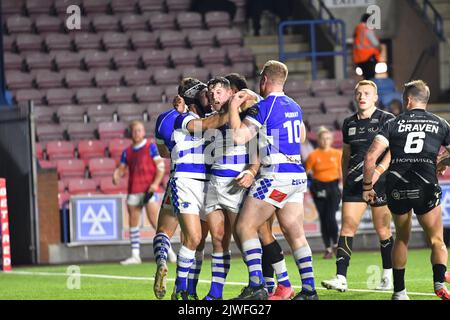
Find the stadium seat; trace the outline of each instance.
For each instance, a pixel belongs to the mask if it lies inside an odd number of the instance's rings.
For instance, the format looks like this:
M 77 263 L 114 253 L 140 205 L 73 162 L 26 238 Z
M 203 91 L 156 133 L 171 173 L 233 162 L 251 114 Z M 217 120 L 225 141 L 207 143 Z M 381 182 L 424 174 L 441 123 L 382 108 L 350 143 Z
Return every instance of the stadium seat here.
M 164 92 L 166 99 L 165 101 L 169 101 L 169 103 L 171 102 L 176 95 L 178 95 L 178 84 L 169 84 L 171 85 L 166 85 L 164 89 Z
M 67 51 L 68 52 L 61 51 L 63 52 L 57 52 L 54 57 L 54 60 L 56 65 L 59 70 L 66 69 L 79 69 L 81 66 L 82 57 L 79 53 L 75 52 L 71 52 Z
M 198 54 L 196 50 L 184 48 L 173 48 L 170 54 L 170 58 L 173 63 L 176 67 L 181 66 L 193 66 L 197 65 L 198 61 Z
M 152 74 L 149 70 L 136 69 L 132 70 L 127 70 L 124 75 L 124 80 L 127 86 L 142 86 L 149 85 L 151 82 Z M 136 91 L 136 96 L 138 95 L 137 92 L 137 88 Z
M 96 137 L 97 124 L 95 123 L 89 123 L 80 122 L 76 123 L 68 123 L 67 128 L 67 133 L 71 141 L 76 141 L 88 139 L 95 139 Z
M 15 51 L 15 43 L 16 35 L 8 35 L 4 34 L 3 37 L 3 46 L 4 52 L 11 52 Z
M 351 97 L 341 96 L 337 96 L 333 97 L 325 97 L 323 101 L 323 106 L 327 113 L 330 112 L 338 113 L 348 111 L 350 106 L 351 101 L 352 103 L 352 99 Z
M 87 112 L 90 122 L 96 122 L 94 123 L 102 122 L 106 122 L 113 121 L 115 112 L 116 112 L 116 107 L 115 105 L 105 104 L 94 104 L 96 105 L 91 105 L 87 107 Z
M 215 64 L 220 64 L 225 65 L 226 61 L 226 53 L 223 49 L 210 47 L 199 51 L 199 55 L 200 59 L 204 65 Z
M 102 103 L 104 99 L 104 91 L 100 88 L 81 88 L 77 90 L 76 97 L 78 103 L 83 104 L 89 104 Z
M 72 89 L 60 88 L 53 88 L 47 90 L 46 99 L 49 105 L 58 105 L 69 104 L 73 103 L 74 92 Z
M 127 125 L 123 123 L 119 122 L 103 122 L 98 124 L 98 132 L 101 140 L 108 140 L 116 138 L 123 138 L 125 134 L 125 130 L 127 129 Z
M 126 33 L 112 32 L 107 32 L 105 33 L 104 33 L 102 38 L 102 42 L 106 50 L 110 50 L 125 49 L 129 48 L 129 37 Z
M 334 96 L 338 93 L 339 89 L 338 91 L 337 83 L 335 79 L 323 79 L 319 80 L 313 80 L 311 84 L 311 90 L 314 96 L 319 97 L 325 97 Z
M 78 70 L 65 70 L 65 82 L 69 88 L 77 88 L 88 87 L 92 86 L 93 82 L 93 77 L 91 72 L 82 71 Z
M 176 18 L 175 14 L 158 12 L 157 12 L 150 14 L 149 23 L 153 31 L 160 30 L 172 30 L 176 29 L 176 23 L 175 25 Z
M 138 5 L 139 9 L 142 13 L 151 12 L 162 12 L 164 9 L 164 4 L 165 0 L 138 0 Z
M 254 61 L 254 57 L 253 53 L 250 48 L 242 47 L 229 47 L 227 50 L 227 54 L 232 64 L 239 63 L 253 63 Z
M 162 100 L 163 92 L 164 92 L 162 87 L 156 86 L 140 86 L 136 88 L 136 96 L 137 100 L 141 103 L 154 102 L 161 102 Z
M 64 76 L 63 73 L 55 72 L 47 70 L 38 70 L 36 73 L 35 78 L 36 86 L 42 89 L 53 88 L 59 88 L 63 86 L 63 80 Z
M 12 15 L 14 16 L 9 16 L 6 20 L 6 25 L 9 34 L 20 33 L 26 34 L 28 33 L 32 33 L 32 20 L 28 17 L 26 17 L 18 15 Z
M 52 161 L 46 160 L 38 160 L 39 167 L 42 169 L 55 169 L 56 167 L 56 163 Z
M 35 105 L 42 105 L 44 96 L 45 96 L 45 91 L 41 91 L 36 89 L 20 89 L 22 90 L 17 90 L 15 94 L 15 99 L 17 103 L 25 102 L 30 101 L 34 101 Z
M 133 46 L 136 50 L 143 49 L 155 49 L 157 46 L 157 35 L 151 32 L 145 31 L 131 31 L 130 38 L 131 42 Z
M 122 152 L 132 144 L 132 141 L 129 139 L 123 138 L 121 139 L 111 139 L 108 144 L 108 150 L 111 158 L 115 160 L 117 166 L 119 164 L 120 158 L 122 154 Z
M 68 206 L 69 205 L 70 197 L 71 197 L 69 193 L 67 192 L 61 192 L 63 193 L 58 193 L 58 201 L 59 209 L 62 210 Z
M 95 82 L 98 88 L 99 87 L 104 87 L 119 86 L 121 85 L 121 81 L 122 75 L 118 71 L 106 70 L 104 71 L 96 72 L 95 75 Z
M 38 124 L 36 127 L 36 135 L 39 142 L 44 142 L 54 140 L 64 140 L 64 130 L 62 126 L 54 124 Z
M 72 50 L 72 41 L 71 37 L 68 37 L 67 34 L 54 33 L 50 33 L 45 35 L 45 39 L 44 42 L 46 46 L 48 51 L 68 51 Z
M 119 25 L 119 20 L 117 16 L 113 15 L 94 15 L 92 21 L 92 27 L 93 25 L 95 31 L 98 33 L 105 31 L 113 31 L 115 32 L 120 30 Z
M 54 124 L 54 119 L 55 111 L 53 108 L 46 106 L 38 106 L 34 107 L 34 116 L 36 123 L 41 123 Z
M 112 0 L 111 3 L 111 8 L 113 13 L 116 14 L 122 14 L 126 13 L 127 15 L 136 12 L 137 5 L 137 1 L 135 0 Z
M 148 30 L 148 26 L 147 22 L 148 20 L 145 16 L 141 15 L 133 14 L 128 14 L 121 17 L 120 23 L 122 27 L 122 28 L 125 32 L 130 31 L 141 31 Z
M 311 114 L 318 113 L 322 113 L 323 98 L 317 97 L 308 97 L 300 96 L 299 99 L 294 99 L 300 106 L 304 112 L 304 113 Z
M 67 106 L 62 106 L 58 107 L 57 111 L 57 115 L 60 123 L 79 122 L 77 123 L 84 122 L 84 121 L 86 109 L 83 105 L 65 105 Z
M 206 83 L 210 78 L 210 74 L 209 70 L 203 67 L 196 67 L 189 66 L 182 68 L 182 78 L 191 77 L 195 78 L 201 81 Z
M 91 179 L 70 179 L 68 183 L 68 191 L 70 195 L 94 194 L 97 194 L 97 182 Z
M 162 48 L 182 48 L 186 47 L 186 35 L 183 33 L 179 31 L 171 30 L 161 30 L 158 39 Z
M 253 63 L 235 63 L 237 64 L 233 64 L 231 68 L 235 72 L 244 76 L 248 78 L 254 78 L 255 76 L 255 67 Z
M 341 80 L 339 84 L 339 89 L 342 95 L 353 95 L 355 90 L 356 82 L 354 79 L 343 79 L 345 80 Z
M 352 115 L 353 114 L 349 111 L 345 112 L 339 113 L 336 115 L 336 122 L 339 128 L 342 128 L 343 123 L 346 118 Z
M 39 52 L 31 52 L 27 54 L 25 59 L 27 67 L 31 70 L 38 69 L 48 69 L 46 70 L 52 69 L 52 62 L 51 58 L 48 54 Z
M 23 65 L 23 59 L 20 55 L 13 53 L 8 52 L 4 52 L 4 64 L 5 70 L 11 70 L 18 71 L 22 69 Z
M 110 0 L 83 0 L 83 7 L 86 13 L 88 14 L 92 14 L 109 13 L 110 11 Z
M 110 68 L 111 64 L 112 56 L 112 54 L 107 52 L 96 51 L 94 52 L 89 52 L 85 55 L 83 60 L 85 65 L 88 69 L 95 68 L 106 68 L 104 69 Z
M 329 114 L 312 114 L 308 115 L 307 119 L 307 123 L 309 124 L 311 130 L 315 131 L 319 126 L 326 126 L 326 127 L 334 129 L 335 127 L 336 118 L 336 114 L 331 113 Z
M 116 168 L 116 164 L 114 160 L 109 158 L 95 158 L 89 160 L 88 166 L 91 178 L 96 181 L 99 186 L 101 178 L 108 177 L 111 181 L 112 179 L 113 173 Z
M 142 56 L 142 60 L 144 64 L 147 68 L 152 67 L 161 67 L 168 66 L 169 62 L 169 52 L 166 50 L 157 50 L 151 49 L 153 50 L 147 50 L 143 52 Z
M 103 141 L 99 140 L 95 140 L 89 139 L 91 140 L 80 140 L 77 147 L 78 151 L 79 158 L 85 161 L 86 166 L 88 162 L 91 159 L 97 158 L 101 158 L 105 157 L 106 144 Z
M 102 193 L 107 194 L 127 194 L 128 192 L 128 183 L 127 179 L 124 178 L 120 179 L 120 180 L 118 185 L 114 185 L 111 177 L 104 177 L 100 179 L 100 189 Z
M 113 61 L 116 67 L 120 69 L 121 68 L 123 68 L 138 67 L 139 65 L 140 54 L 138 52 L 125 50 L 121 50 L 113 53 Z
M 36 158 L 39 160 L 43 160 L 44 158 L 44 152 L 43 145 L 41 143 L 37 142 L 35 142 L 35 146 Z
M 194 12 L 181 12 L 177 14 L 176 19 L 178 25 L 180 29 L 184 30 L 189 29 L 201 29 L 203 26 L 202 17 L 200 13 Z
M 219 11 L 213 11 L 205 13 L 205 22 L 206 26 L 210 29 L 215 28 L 229 28 L 230 26 L 230 17 L 228 13 L 227 12 Z
M 214 46 L 215 40 L 215 34 L 213 31 L 209 30 L 203 30 L 199 29 L 201 30 L 190 30 L 187 34 L 187 38 L 189 43 L 191 47 L 196 48 L 202 48 L 206 47 L 208 48 Z
M 239 29 L 233 28 L 229 28 L 225 29 L 218 29 L 215 31 L 218 44 L 222 47 L 227 46 L 241 46 L 243 43 L 243 37 L 242 33 Z
M 293 80 L 288 80 L 285 85 L 284 89 L 287 95 L 292 96 L 305 96 L 309 95 L 310 88 L 308 84 L 305 81 L 301 80 L 297 80 L 291 79 Z
M 106 90 L 106 98 L 109 103 L 124 103 L 133 102 L 134 100 L 134 95 L 135 91 L 134 88 L 116 86 L 118 87 L 111 87 L 107 89 Z
M 13 71 L 8 71 L 6 74 L 6 84 L 9 90 L 25 89 L 32 88 L 33 86 L 33 77 L 31 74 L 18 71 L 15 71 L 11 70 Z
M 164 103 L 161 102 L 157 103 L 152 103 L 147 106 L 147 112 L 150 116 L 150 118 L 156 120 L 157 116 L 162 113 L 168 110 L 171 106 L 171 104 L 169 103 Z
M 100 43 L 101 38 L 99 34 L 83 32 L 77 32 L 74 37 L 74 43 L 77 50 L 90 49 L 98 50 L 101 49 L 101 41 Z
M 144 114 L 146 110 L 146 105 L 134 104 L 120 104 L 117 109 L 117 113 L 119 117 L 119 120 L 123 122 L 130 122 L 134 120 L 141 120 L 141 122 L 144 118 Z
M 181 12 L 188 11 L 190 8 L 191 4 L 191 0 L 166 0 L 166 5 L 169 12 Z
M 56 12 L 58 16 L 66 16 L 67 14 L 67 8 L 71 5 L 76 5 L 80 7 L 81 7 L 81 0 L 55 0 L 54 3 L 54 7 Z
M 155 131 L 156 125 L 156 117 L 155 120 L 151 119 L 150 120 L 149 122 L 144 122 L 144 126 L 146 134 L 146 137 L 151 139 L 152 137 L 152 133 L 156 132 Z
M 24 0 L 2 0 L 2 14 L 5 16 L 20 15 L 24 13 Z
M 44 14 L 49 14 L 51 10 L 51 8 L 53 4 L 53 0 L 26 0 L 25 6 L 28 14 L 30 16 L 32 16 Z
M 57 33 L 62 31 L 62 21 L 57 17 L 46 15 L 39 15 L 35 20 L 34 24 L 36 29 L 38 33 L 42 34 L 49 33 Z
M 333 133 L 333 142 L 332 147 L 336 148 L 341 149 L 343 144 L 343 135 L 341 130 L 334 130 Z
M 46 152 L 49 160 L 54 161 L 64 159 L 71 159 L 75 158 L 75 147 L 73 143 L 69 141 L 49 141 L 46 146 Z
M 178 84 L 180 80 L 181 74 L 182 73 L 178 70 L 174 69 L 161 69 L 159 70 L 155 70 L 153 76 L 154 81 L 156 85 L 157 85 Z
M 37 52 L 41 50 L 42 49 L 43 39 L 40 35 L 30 34 L 17 34 L 16 39 L 16 44 L 18 51 L 22 53 L 29 52 Z

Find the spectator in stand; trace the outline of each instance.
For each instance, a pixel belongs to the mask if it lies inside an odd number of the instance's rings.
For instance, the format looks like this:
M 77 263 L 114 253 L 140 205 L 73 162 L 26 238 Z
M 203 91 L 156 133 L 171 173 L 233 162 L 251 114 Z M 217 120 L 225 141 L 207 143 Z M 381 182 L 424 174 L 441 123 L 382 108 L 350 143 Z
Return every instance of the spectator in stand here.
M 140 121 L 133 121 L 130 125 L 130 129 L 132 137 L 132 145 L 123 151 L 120 164 L 113 174 L 113 183 L 118 184 L 128 168 L 129 172 L 128 191 L 127 201 L 129 216 L 129 228 L 132 253 L 131 257 L 121 262 L 122 265 L 141 264 L 140 251 L 140 224 L 142 209 L 145 208 L 148 217 L 153 227 L 156 229 L 156 220 L 159 208 L 151 202 L 156 202 L 161 182 L 164 176 L 165 170 L 165 165 L 164 161 L 159 154 L 156 145 L 152 143 L 145 138 L 145 131 L 144 124 Z
M 270 11 L 279 17 L 280 21 L 285 21 L 290 17 L 294 10 L 294 0 L 249 0 L 246 7 L 247 19 L 252 19 L 252 23 L 255 36 L 259 36 L 261 27 L 261 16 L 264 10 Z M 276 30 L 273 31 L 276 32 Z
M 236 13 L 237 8 L 235 3 L 229 0 L 213 0 L 215 1 L 207 0 L 194 0 L 192 3 L 191 10 L 202 14 L 203 15 L 208 12 L 213 11 L 223 11 L 228 12 L 231 21 L 233 21 Z
M 322 236 L 326 250 L 324 255 L 324 259 L 329 259 L 333 258 L 333 249 L 337 249 L 338 237 L 338 225 L 336 219 L 336 213 L 338 209 L 341 198 L 341 193 L 339 187 L 339 182 L 342 178 L 341 163 L 342 152 L 331 147 L 333 140 L 332 132 L 325 127 L 320 127 L 317 132 L 318 140 L 318 146 L 308 157 L 305 163 L 305 168 L 308 173 L 312 173 L 313 177 L 310 191 L 319 214 Z

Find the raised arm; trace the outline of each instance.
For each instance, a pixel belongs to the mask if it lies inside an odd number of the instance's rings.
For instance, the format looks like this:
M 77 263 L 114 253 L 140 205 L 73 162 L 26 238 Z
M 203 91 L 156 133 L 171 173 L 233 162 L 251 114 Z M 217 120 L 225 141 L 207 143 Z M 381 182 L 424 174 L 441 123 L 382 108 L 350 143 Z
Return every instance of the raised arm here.
M 216 129 L 226 124 L 227 123 L 229 118 L 227 113 L 223 113 L 225 114 L 216 114 L 212 116 L 206 118 L 198 119 L 191 120 L 186 126 L 187 130 L 192 133 L 201 132 L 211 129 Z
M 247 93 L 237 92 L 232 98 L 229 104 L 229 112 L 228 110 L 230 127 L 233 131 L 233 141 L 237 144 L 244 144 L 251 140 L 252 138 L 256 136 L 258 129 L 254 124 L 247 120 L 241 121 L 239 113 L 239 109 L 247 100 L 249 96 Z

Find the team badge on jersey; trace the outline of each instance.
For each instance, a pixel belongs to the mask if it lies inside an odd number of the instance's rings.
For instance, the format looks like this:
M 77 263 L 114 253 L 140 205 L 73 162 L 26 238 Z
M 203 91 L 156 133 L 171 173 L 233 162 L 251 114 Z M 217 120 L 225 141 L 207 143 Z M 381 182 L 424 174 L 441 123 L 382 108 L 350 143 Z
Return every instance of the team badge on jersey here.
M 348 134 L 349 136 L 357 134 L 356 133 L 356 127 L 351 127 L 353 128 L 349 128 Z

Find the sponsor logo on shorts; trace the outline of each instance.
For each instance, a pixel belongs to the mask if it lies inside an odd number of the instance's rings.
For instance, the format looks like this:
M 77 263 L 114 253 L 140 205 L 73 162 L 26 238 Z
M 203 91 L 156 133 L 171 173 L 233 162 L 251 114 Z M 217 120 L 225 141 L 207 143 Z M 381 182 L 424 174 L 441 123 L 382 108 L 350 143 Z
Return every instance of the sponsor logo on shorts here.
M 292 185 L 301 185 L 306 183 L 308 181 L 305 179 L 293 179 L 292 181 Z
M 287 194 L 286 194 L 275 189 L 275 191 L 274 189 L 268 197 L 278 202 L 281 202 L 286 198 Z

